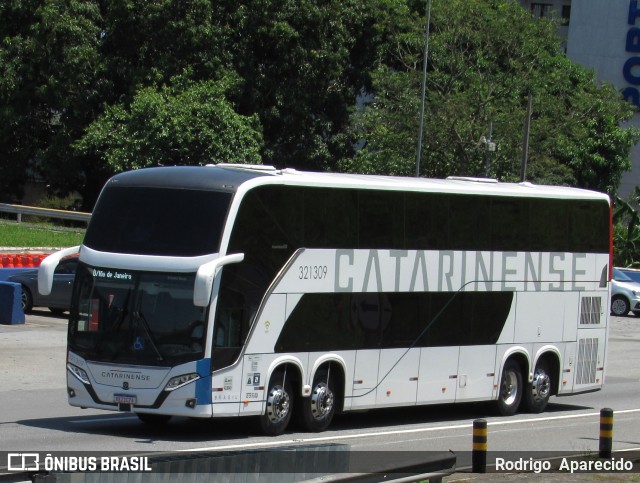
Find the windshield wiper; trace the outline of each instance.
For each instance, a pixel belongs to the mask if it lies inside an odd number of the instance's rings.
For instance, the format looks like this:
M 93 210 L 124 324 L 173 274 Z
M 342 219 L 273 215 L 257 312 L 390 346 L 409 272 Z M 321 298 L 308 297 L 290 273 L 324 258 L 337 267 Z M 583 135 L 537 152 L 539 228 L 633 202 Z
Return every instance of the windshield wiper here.
M 162 354 L 158 348 L 150 329 L 147 321 L 144 315 L 141 311 L 134 311 L 133 313 L 134 321 L 137 327 L 137 321 L 141 321 L 143 327 L 149 338 L 149 340 L 158 357 L 157 358 L 158 361 L 164 361 Z
M 116 306 L 115 309 L 117 314 L 117 318 L 115 322 L 112 326 L 110 330 L 113 332 L 118 332 L 120 328 L 128 313 L 128 309 L 127 309 L 129 302 L 130 296 L 132 291 L 131 289 L 127 291 L 127 294 L 123 304 L 122 305 L 122 309 Z

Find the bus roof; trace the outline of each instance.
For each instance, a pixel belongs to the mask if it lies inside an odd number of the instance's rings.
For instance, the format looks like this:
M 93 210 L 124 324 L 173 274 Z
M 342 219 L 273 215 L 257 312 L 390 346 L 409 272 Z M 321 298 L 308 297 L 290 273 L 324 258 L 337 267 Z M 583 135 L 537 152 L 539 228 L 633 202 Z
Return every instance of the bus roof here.
M 242 184 L 257 177 L 266 176 L 266 174 L 258 170 L 240 169 L 218 169 L 213 166 L 173 166 L 169 167 L 163 167 L 145 168 L 121 173 L 114 176 L 107 182 L 107 186 L 150 187 L 161 187 L 181 189 L 198 189 L 234 192 Z
M 491 179 L 477 178 L 451 177 L 447 179 L 438 179 L 343 173 L 309 172 L 292 169 L 277 169 L 270 166 L 258 165 L 217 164 L 219 165 L 148 168 L 118 174 L 107 182 L 124 186 L 157 186 L 188 189 L 208 189 L 234 192 L 242 185 L 246 183 L 245 190 L 262 185 L 280 185 L 412 191 L 442 193 L 568 199 L 599 199 L 609 202 L 609 197 L 603 193 L 583 189 L 533 184 L 529 182 L 517 183 L 506 183 Z

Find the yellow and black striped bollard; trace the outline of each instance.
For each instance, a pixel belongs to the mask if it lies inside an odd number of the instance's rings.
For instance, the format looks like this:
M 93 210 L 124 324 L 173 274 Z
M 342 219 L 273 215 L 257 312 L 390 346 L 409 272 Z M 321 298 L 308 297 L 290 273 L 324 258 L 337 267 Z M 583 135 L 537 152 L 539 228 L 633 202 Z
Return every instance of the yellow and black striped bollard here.
M 473 439 L 472 462 L 472 471 L 475 473 L 486 473 L 487 455 L 487 421 L 483 419 L 478 419 L 473 421 Z
M 600 412 L 600 426 L 599 449 L 599 458 L 610 458 L 612 453 L 613 425 L 613 410 L 610 408 L 603 408 Z

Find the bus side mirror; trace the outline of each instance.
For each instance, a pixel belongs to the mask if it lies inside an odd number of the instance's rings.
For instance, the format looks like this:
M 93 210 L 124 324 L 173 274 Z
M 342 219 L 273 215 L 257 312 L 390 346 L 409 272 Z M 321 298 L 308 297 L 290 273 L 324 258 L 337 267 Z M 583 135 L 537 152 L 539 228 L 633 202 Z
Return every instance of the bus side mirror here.
M 80 250 L 80 246 L 75 246 L 54 253 L 46 257 L 41 263 L 38 269 L 38 290 L 41 295 L 49 295 L 52 289 L 54 273 L 61 259 L 71 255 L 77 254 Z
M 195 279 L 193 301 L 194 305 L 200 307 L 205 307 L 209 305 L 214 282 L 217 271 L 225 265 L 242 262 L 244 259 L 244 253 L 239 254 L 233 254 L 220 257 L 210 262 L 204 264 L 199 267 Z

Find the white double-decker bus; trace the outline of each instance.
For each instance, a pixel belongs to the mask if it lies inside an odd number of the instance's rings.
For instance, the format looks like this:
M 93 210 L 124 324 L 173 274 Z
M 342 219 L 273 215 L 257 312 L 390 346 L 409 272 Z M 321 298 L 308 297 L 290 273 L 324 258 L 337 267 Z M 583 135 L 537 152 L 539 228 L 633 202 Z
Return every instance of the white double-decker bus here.
M 437 180 L 304 172 L 263 167 L 219 165 L 202 167 L 151 168 L 116 175 L 104 186 L 81 246 L 59 252 L 44 260 L 39 273 L 40 291 L 48 291 L 59 258 L 80 251 L 69 322 L 67 368 L 68 398 L 70 405 L 136 413 L 144 422 L 163 422 L 172 416 L 215 417 L 256 416 L 266 434 L 282 434 L 294 414 L 312 432 L 326 429 L 336 412 L 386 407 L 492 400 L 501 414 L 510 415 L 519 410 L 543 412 L 551 395 L 560 396 L 601 389 L 604 379 L 611 258 L 611 215 L 609 198 L 605 194 L 576 189 L 469 179 Z

